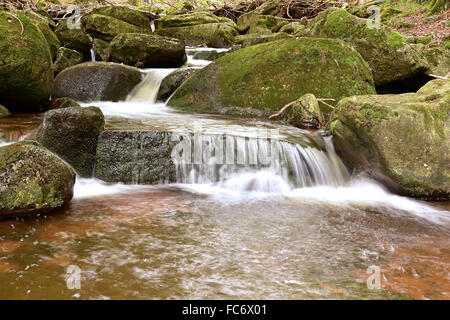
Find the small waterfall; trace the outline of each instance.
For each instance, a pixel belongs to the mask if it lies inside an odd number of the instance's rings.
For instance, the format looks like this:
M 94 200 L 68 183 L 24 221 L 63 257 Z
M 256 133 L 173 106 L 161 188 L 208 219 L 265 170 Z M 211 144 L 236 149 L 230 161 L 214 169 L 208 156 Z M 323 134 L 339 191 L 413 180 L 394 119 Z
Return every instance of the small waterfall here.
M 95 54 L 95 52 L 93 48 L 91 47 L 90 51 L 91 57 L 91 61 L 94 62 L 96 61 Z
M 177 69 L 149 69 L 145 71 L 145 75 L 143 79 L 132 91 L 127 97 L 126 101 L 133 102 L 146 102 L 155 103 L 157 99 L 159 88 L 163 79 L 172 72 Z
M 175 147 L 172 157 L 176 167 L 177 182 L 190 184 L 209 183 L 216 183 L 222 187 L 240 191 L 285 192 L 293 188 L 299 188 L 319 185 L 334 186 L 344 185 L 349 179 L 348 172 L 339 158 L 335 153 L 330 140 L 326 140 L 326 150 L 321 150 L 311 146 L 303 146 L 273 139 L 252 138 L 227 135 L 203 135 L 199 136 L 185 135 L 179 145 Z
M 154 20 L 152 20 L 151 23 L 150 22 L 152 32 L 155 32 L 155 27 Z

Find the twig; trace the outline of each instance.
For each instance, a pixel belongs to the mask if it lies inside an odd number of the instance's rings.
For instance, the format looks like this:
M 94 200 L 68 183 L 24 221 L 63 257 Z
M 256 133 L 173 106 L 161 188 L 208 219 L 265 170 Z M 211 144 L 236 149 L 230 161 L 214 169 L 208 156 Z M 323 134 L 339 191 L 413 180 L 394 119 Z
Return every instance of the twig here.
M 428 74 L 428 76 L 433 77 L 438 79 L 447 80 L 448 80 L 448 76 L 443 77 L 443 76 L 436 75 L 432 74 Z
M 325 102 L 324 100 L 329 100 L 327 99 L 317 99 L 318 101 L 326 105 L 332 109 L 336 108 L 335 107 Z
M 297 100 L 295 100 L 291 102 L 282 107 L 277 113 L 270 116 L 269 115 L 269 119 L 279 116 L 284 112 L 284 110 L 294 104 Z
M 9 12 L 5 12 L 9 15 L 15 18 L 19 23 L 21 27 L 21 31 L 20 35 L 22 42 L 23 40 L 24 27 L 20 19 L 15 15 Z

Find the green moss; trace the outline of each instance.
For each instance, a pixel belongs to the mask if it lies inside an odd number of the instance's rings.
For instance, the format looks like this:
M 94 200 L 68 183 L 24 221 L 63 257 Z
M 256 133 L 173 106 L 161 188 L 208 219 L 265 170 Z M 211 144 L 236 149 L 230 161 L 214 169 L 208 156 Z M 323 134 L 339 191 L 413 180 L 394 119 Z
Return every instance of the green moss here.
M 423 37 L 418 37 L 414 39 L 415 44 L 416 43 L 427 44 L 431 42 L 432 38 L 431 36 L 421 36 Z
M 0 118 L 6 117 L 10 116 L 10 113 L 4 106 L 0 105 Z

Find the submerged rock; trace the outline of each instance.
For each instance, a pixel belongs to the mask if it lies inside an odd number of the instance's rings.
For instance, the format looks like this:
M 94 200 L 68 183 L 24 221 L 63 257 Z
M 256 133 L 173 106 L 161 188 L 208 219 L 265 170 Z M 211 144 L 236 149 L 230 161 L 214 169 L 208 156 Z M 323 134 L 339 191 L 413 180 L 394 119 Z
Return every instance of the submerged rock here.
M 230 19 L 218 17 L 208 12 L 199 11 L 194 13 L 175 15 L 171 15 L 165 16 L 159 19 L 155 20 L 155 25 L 157 33 L 166 36 L 174 37 L 183 41 L 186 45 L 216 47 L 230 47 L 234 42 L 234 37 L 238 34 L 236 24 Z
M 84 33 L 81 29 L 72 29 L 68 28 L 67 23 L 68 25 L 68 19 L 61 19 L 57 25 L 55 29 L 55 33 L 60 41 L 61 45 L 67 48 L 75 50 L 82 53 L 85 59 L 90 59 L 90 50 L 92 46 L 91 40 L 88 35 Z
M 154 34 L 122 33 L 114 38 L 110 44 L 111 61 L 122 62 L 128 65 L 143 67 L 157 67 L 161 68 L 168 67 L 179 67 L 186 62 L 186 57 L 184 44 L 177 39 L 162 36 Z
M 62 47 L 58 49 L 56 56 L 56 60 L 54 64 L 54 70 L 55 74 L 59 73 L 65 69 L 83 62 L 83 56 L 80 52 L 70 49 Z
M 333 134 L 337 151 L 350 167 L 360 171 L 366 171 L 372 176 L 382 182 L 393 191 L 405 195 L 430 199 L 450 199 L 450 169 L 448 165 L 450 161 L 450 121 L 449 117 L 450 107 L 450 81 L 440 80 L 435 80 L 428 83 L 416 93 L 396 95 L 371 95 L 350 97 L 340 101 L 332 114 L 330 127 Z
M 317 100 L 313 94 L 305 94 L 297 100 L 289 107 L 282 113 L 281 118 L 286 122 L 290 124 L 299 128 L 303 128 L 308 129 L 312 128 L 317 129 L 324 123 L 324 119 Z
M 101 62 L 87 62 L 66 69 L 57 75 L 53 92 L 53 97 L 57 98 L 62 97 L 69 97 L 78 101 L 86 102 L 95 101 L 116 101 L 123 100 L 142 79 L 142 73 L 136 68 L 115 63 Z
M 406 40 L 398 33 L 382 25 L 378 28 L 368 28 L 369 20 L 359 18 L 350 14 L 344 9 L 337 9 L 333 8 L 322 12 L 308 25 L 308 32 L 313 36 L 342 39 L 352 44 L 355 48 L 368 63 L 372 69 L 375 83 L 376 86 L 383 86 L 393 82 L 411 79 L 419 75 L 423 75 L 428 70 L 429 66 L 425 58 L 406 42 Z
M 157 100 L 164 100 L 170 97 L 171 94 L 198 69 L 194 68 L 183 68 L 174 71 L 164 78 L 161 83 L 160 86 L 157 97 Z
M 53 66 L 50 51 L 47 43 L 41 31 L 31 20 L 21 13 L 16 12 L 13 17 L 9 12 L 0 11 L 0 68 L 1 72 L 0 77 L 0 103 L 8 107 L 9 110 L 13 112 L 19 111 L 36 112 L 41 110 L 43 104 L 48 101 L 53 85 Z M 23 35 L 21 24 L 16 19 L 20 20 L 23 26 Z
M 70 98 L 64 97 L 60 98 L 52 99 L 47 106 L 49 110 L 60 109 L 70 107 L 81 107 L 76 101 Z
M 0 105 L 0 118 L 6 117 L 10 116 L 10 113 L 4 106 Z
M 11 144 L 0 148 L 0 218 L 18 216 L 23 216 L 41 213 L 46 213 L 63 206 L 69 202 L 73 195 L 73 188 L 75 181 L 75 172 L 65 163 L 47 150 L 40 143 L 33 141 L 22 141 L 22 142 Z
M 175 182 L 176 178 L 176 168 L 172 161 L 171 155 L 173 148 L 177 142 L 171 141 L 171 134 L 167 132 L 155 131 L 115 131 L 105 130 L 100 136 L 98 143 L 97 150 L 96 177 L 104 181 L 145 184 L 155 184 L 167 182 Z
M 90 107 L 84 108 L 77 106 L 48 111 L 45 115 L 41 125 L 38 131 L 36 140 L 42 143 L 43 145 L 69 163 L 81 177 L 91 177 L 93 173 L 98 138 L 103 129 L 105 121 L 103 114 L 98 107 Z
M 206 113 L 220 113 L 245 115 L 252 114 L 269 115 L 277 111 L 286 104 L 296 99 L 302 94 L 311 93 L 320 98 L 332 98 L 337 99 L 356 94 L 371 94 L 375 93 L 371 71 L 368 65 L 354 49 L 341 40 L 334 39 L 294 38 L 295 39 L 280 40 L 248 47 L 230 53 L 216 60 L 206 67 L 198 71 L 178 88 L 167 104 L 182 110 Z

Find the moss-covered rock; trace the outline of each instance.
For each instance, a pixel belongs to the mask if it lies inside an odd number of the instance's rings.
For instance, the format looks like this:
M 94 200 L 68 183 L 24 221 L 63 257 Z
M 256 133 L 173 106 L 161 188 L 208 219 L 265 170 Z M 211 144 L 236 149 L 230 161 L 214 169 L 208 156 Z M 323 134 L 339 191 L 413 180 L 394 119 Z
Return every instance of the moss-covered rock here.
M 315 128 L 315 129 L 320 128 L 323 123 L 324 123 L 324 119 L 317 100 L 313 94 L 305 94 L 297 100 L 281 114 L 281 119 L 285 122 L 296 127 L 308 129 Z
M 137 10 L 122 6 L 118 6 L 114 5 L 115 6 L 106 6 L 95 8 L 87 14 L 83 15 L 82 22 L 83 23 L 88 20 L 89 16 L 95 14 L 111 17 L 136 26 L 146 29 L 150 28 L 150 20 L 142 13 Z
M 171 157 L 172 151 L 177 142 L 171 141 L 172 133 L 157 131 L 115 131 L 105 130 L 100 136 L 98 143 L 97 150 L 96 177 L 104 181 L 143 184 L 155 184 L 167 182 L 175 182 L 176 178 L 176 169 Z
M 10 113 L 4 106 L 0 105 L 0 118 L 7 117 L 11 116 L 10 115 Z
M 19 216 L 23 216 L 41 213 L 46 213 L 63 206 L 69 202 L 73 195 L 73 186 L 75 182 L 75 172 L 65 163 L 47 150 L 40 143 L 33 141 L 24 141 L 6 146 L 0 148 L 0 218 Z
M 433 199 L 450 199 L 450 169 L 448 165 L 450 161 L 450 121 L 449 117 L 450 107 L 450 81 L 440 80 L 435 80 L 428 83 L 416 93 L 396 95 L 370 95 L 345 98 L 339 102 L 331 116 L 330 127 L 333 134 L 336 150 L 350 167 L 358 171 L 363 170 L 382 182 L 393 191 L 405 195 Z
M 281 4 L 279 0 L 269 0 L 264 2 L 259 6 L 255 9 L 251 11 L 240 16 L 237 21 L 237 25 L 239 30 L 239 32 L 243 33 L 247 31 L 257 18 L 256 17 L 262 15 L 268 16 L 272 16 L 278 13 Z
M 106 62 L 110 61 L 111 55 L 109 44 L 110 43 L 101 39 L 93 39 L 93 48 L 95 55 L 96 60 L 98 61 L 102 61 Z
M 122 33 L 152 33 L 149 22 L 147 27 L 138 26 L 113 17 L 100 14 L 91 14 L 84 18 L 82 20 L 83 25 L 87 33 L 88 33 L 94 38 L 99 38 L 106 41 L 110 41 L 116 36 Z
M 231 26 L 235 26 L 234 22 L 230 19 L 218 17 L 211 13 L 207 11 L 196 11 L 191 13 L 186 14 L 174 15 L 167 15 L 155 20 L 154 22 L 156 30 L 171 28 L 185 27 L 189 26 L 205 24 L 214 23 L 227 23 L 231 25 Z
M 303 36 L 302 32 L 304 31 L 306 27 L 305 24 L 304 24 L 300 22 L 291 22 L 281 27 L 279 31 L 280 32 L 302 36 Z
M 169 8 L 163 11 L 162 13 L 167 15 L 184 14 L 188 13 L 193 11 L 194 9 L 193 5 L 186 1 L 178 1 L 175 3 Z
M 53 67 L 51 55 L 48 45 L 40 29 L 28 18 L 20 12 L 11 13 L 4 11 L 0 11 L 0 103 L 8 107 L 10 111 L 37 111 L 41 110 L 41 106 L 48 100 L 53 86 Z
M 64 70 L 56 76 L 54 89 L 52 94 L 54 98 L 65 97 L 69 97 L 78 101 L 86 102 L 97 101 L 116 101 L 123 100 L 142 79 L 142 73 L 136 68 L 115 63 L 101 62 L 88 62 L 73 66 Z
M 70 98 L 64 97 L 60 98 L 52 99 L 47 106 L 49 110 L 59 109 L 71 107 L 81 107 L 76 101 Z
M 234 43 L 235 36 L 238 35 L 237 29 L 227 23 L 210 23 L 206 24 L 199 24 L 190 26 L 159 29 L 157 33 L 161 35 L 172 37 L 182 40 L 186 45 L 193 46 L 205 46 L 218 48 L 229 47 Z
M 279 109 L 284 105 L 296 99 L 302 94 L 311 93 L 320 98 L 333 98 L 338 99 L 355 94 L 370 94 L 375 93 L 371 71 L 368 65 L 354 49 L 341 40 L 334 39 L 294 38 L 295 39 L 280 40 L 244 48 L 230 53 L 216 60 L 206 67 L 198 71 L 178 88 L 169 101 L 169 105 L 183 110 L 206 113 L 251 114 L 271 114 Z
M 421 52 L 427 59 L 430 66 L 430 73 L 436 75 L 442 76 L 446 76 L 450 71 L 450 52 L 447 50 L 435 47 L 436 48 L 422 48 Z
M 186 57 L 184 44 L 180 40 L 155 34 L 124 33 L 117 36 L 111 41 L 110 46 L 111 60 L 117 62 L 122 62 L 128 65 L 143 67 L 179 67 L 186 62 Z
M 164 100 L 170 97 L 171 94 L 198 69 L 194 68 L 183 68 L 174 71 L 164 78 L 161 83 L 160 86 L 157 97 L 158 100 Z
M 274 41 L 282 39 L 285 39 L 293 37 L 293 36 L 283 32 L 279 32 L 275 33 L 265 34 L 260 34 L 256 33 L 250 34 L 240 35 L 235 38 L 235 43 L 240 45 L 241 43 L 242 47 L 246 47 L 258 44 Z
M 55 29 L 55 33 L 60 41 L 62 46 L 71 49 L 75 50 L 82 53 L 85 59 L 90 59 L 90 50 L 92 46 L 91 40 L 88 35 L 84 33 L 81 29 L 70 29 L 67 24 L 69 20 L 65 19 L 61 19 L 57 25 Z
M 425 58 L 412 48 L 400 34 L 384 26 L 380 26 L 380 28 L 368 28 L 367 23 L 368 20 L 359 18 L 350 14 L 344 9 L 337 9 L 333 8 L 322 12 L 307 26 L 311 35 L 316 36 L 342 39 L 352 44 L 361 55 L 371 66 L 376 86 L 380 86 L 394 82 L 409 79 L 427 72 L 429 66 Z
M 56 60 L 54 64 L 54 70 L 55 74 L 59 73 L 65 69 L 83 62 L 83 56 L 80 52 L 70 49 L 63 47 L 62 47 L 57 50 Z
M 193 54 L 193 59 L 198 60 L 205 60 L 212 61 L 219 57 L 219 52 L 218 52 L 214 50 L 206 51 L 208 50 L 200 50 L 202 51 L 198 51 Z
M 101 110 L 97 107 L 89 107 L 83 108 L 79 106 L 47 111 L 37 134 L 36 140 L 43 144 L 43 145 L 69 163 L 81 177 L 91 177 L 93 173 L 98 138 L 103 129 L 105 121 Z

